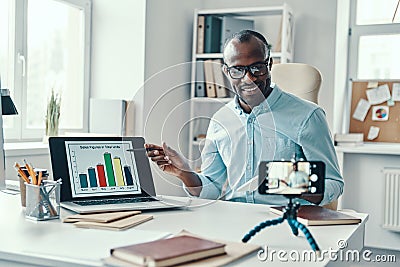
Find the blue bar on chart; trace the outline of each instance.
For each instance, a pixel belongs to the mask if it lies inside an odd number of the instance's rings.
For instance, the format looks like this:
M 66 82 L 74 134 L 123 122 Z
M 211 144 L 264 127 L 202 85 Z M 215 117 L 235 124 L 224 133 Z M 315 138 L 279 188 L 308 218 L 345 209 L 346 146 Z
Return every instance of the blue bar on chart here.
M 81 188 L 88 188 L 87 175 L 82 173 L 80 174 L 79 175 L 79 176 Z
M 89 167 L 88 170 L 89 179 L 90 187 L 97 187 L 97 182 L 95 169 L 93 167 Z
M 127 185 L 133 185 L 133 180 L 131 171 L 129 166 L 124 166 L 124 171 Z

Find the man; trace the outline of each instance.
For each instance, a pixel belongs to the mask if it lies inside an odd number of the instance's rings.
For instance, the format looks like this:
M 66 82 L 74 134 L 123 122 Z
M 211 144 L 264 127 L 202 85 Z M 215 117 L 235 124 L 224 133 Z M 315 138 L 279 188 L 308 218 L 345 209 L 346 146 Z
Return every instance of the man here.
M 288 177 L 289 183 L 288 185 L 292 188 L 304 188 L 302 189 L 308 188 L 309 184 L 309 177 L 307 173 L 298 169 L 298 162 L 294 162 L 293 164 L 292 162 L 292 170 Z
M 187 162 L 181 155 L 164 143 L 160 146 L 149 144 L 144 145 L 148 150 L 148 156 L 164 171 L 174 175 L 183 181 L 185 190 L 192 195 L 204 198 L 215 199 L 223 197 L 227 200 L 254 203 L 261 203 L 277 205 L 283 205 L 288 202 L 284 197 L 277 195 L 261 195 L 248 185 L 257 178 L 259 162 L 263 160 L 299 159 L 310 160 L 322 160 L 326 165 L 325 193 L 323 197 L 311 197 L 305 198 L 311 202 L 323 205 L 331 202 L 339 197 L 343 190 L 343 180 L 340 175 L 336 156 L 323 109 L 314 104 L 284 92 L 271 82 L 271 74 L 272 60 L 269 46 L 266 40 L 259 32 L 245 30 L 235 34 L 226 42 L 223 53 L 225 65 L 222 69 L 230 81 L 236 98 L 215 113 L 209 124 L 206 143 L 202 152 L 202 173 L 193 172 Z

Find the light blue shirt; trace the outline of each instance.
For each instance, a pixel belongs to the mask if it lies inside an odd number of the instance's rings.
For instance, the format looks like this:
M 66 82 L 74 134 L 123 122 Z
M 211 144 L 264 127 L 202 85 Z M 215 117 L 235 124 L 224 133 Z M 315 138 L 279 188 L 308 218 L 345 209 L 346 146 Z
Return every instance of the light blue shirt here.
M 238 188 L 258 175 L 258 166 L 260 161 L 281 160 L 290 160 L 295 156 L 297 160 L 302 159 L 310 161 L 316 160 L 323 161 L 326 166 L 325 193 L 321 205 L 326 204 L 336 199 L 342 194 L 344 183 L 340 173 L 331 135 L 327 124 L 324 111 L 315 104 L 301 99 L 291 94 L 284 92 L 275 85 L 267 99 L 253 109 L 250 114 L 245 113 L 240 106 L 236 98 L 216 112 L 210 122 L 207 134 L 207 138 L 202 154 L 202 172 L 198 175 L 202 183 L 202 188 L 199 198 L 220 199 L 224 190 L 226 200 L 254 203 L 259 203 L 275 205 L 287 205 L 287 199 L 278 195 L 260 195 L 258 191 L 246 190 L 238 192 Z M 226 189 L 222 190 L 225 183 Z

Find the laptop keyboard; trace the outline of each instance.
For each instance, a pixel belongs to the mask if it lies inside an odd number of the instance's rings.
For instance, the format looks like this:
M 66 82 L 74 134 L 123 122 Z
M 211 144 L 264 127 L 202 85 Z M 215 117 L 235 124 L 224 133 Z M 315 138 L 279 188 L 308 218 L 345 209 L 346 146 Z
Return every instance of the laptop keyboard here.
M 126 204 L 133 203 L 157 201 L 157 199 L 150 197 L 142 197 L 140 198 L 130 198 L 110 199 L 93 200 L 77 201 L 73 201 L 73 203 L 83 206 L 95 205 L 114 204 Z

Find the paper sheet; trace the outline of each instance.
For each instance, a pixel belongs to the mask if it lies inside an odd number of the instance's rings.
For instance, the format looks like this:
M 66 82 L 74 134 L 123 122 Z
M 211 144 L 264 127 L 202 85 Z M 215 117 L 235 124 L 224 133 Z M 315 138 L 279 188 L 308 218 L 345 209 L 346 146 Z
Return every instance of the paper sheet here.
M 388 106 L 394 106 L 395 104 L 394 100 L 392 98 L 388 100 L 387 103 Z
M 361 98 L 358 103 L 356 108 L 352 117 L 357 120 L 362 121 L 364 121 L 369 109 L 371 105 L 370 104 L 367 100 Z
M 380 129 L 379 127 L 371 126 L 369 130 L 369 132 L 367 138 L 369 140 L 373 140 L 377 138 L 379 133 Z
M 387 106 L 374 106 L 372 110 L 372 120 L 375 121 L 387 121 L 389 117 L 389 107 Z
M 367 97 L 370 104 L 373 105 L 379 104 L 384 102 L 390 99 L 391 97 L 389 87 L 387 84 L 385 84 L 373 89 L 366 90 Z
M 400 101 L 400 83 L 393 83 L 392 88 L 392 100 L 395 101 Z
M 369 82 L 368 83 L 367 88 L 369 89 L 378 87 L 378 82 L 374 81 L 375 82 L 371 81 Z

